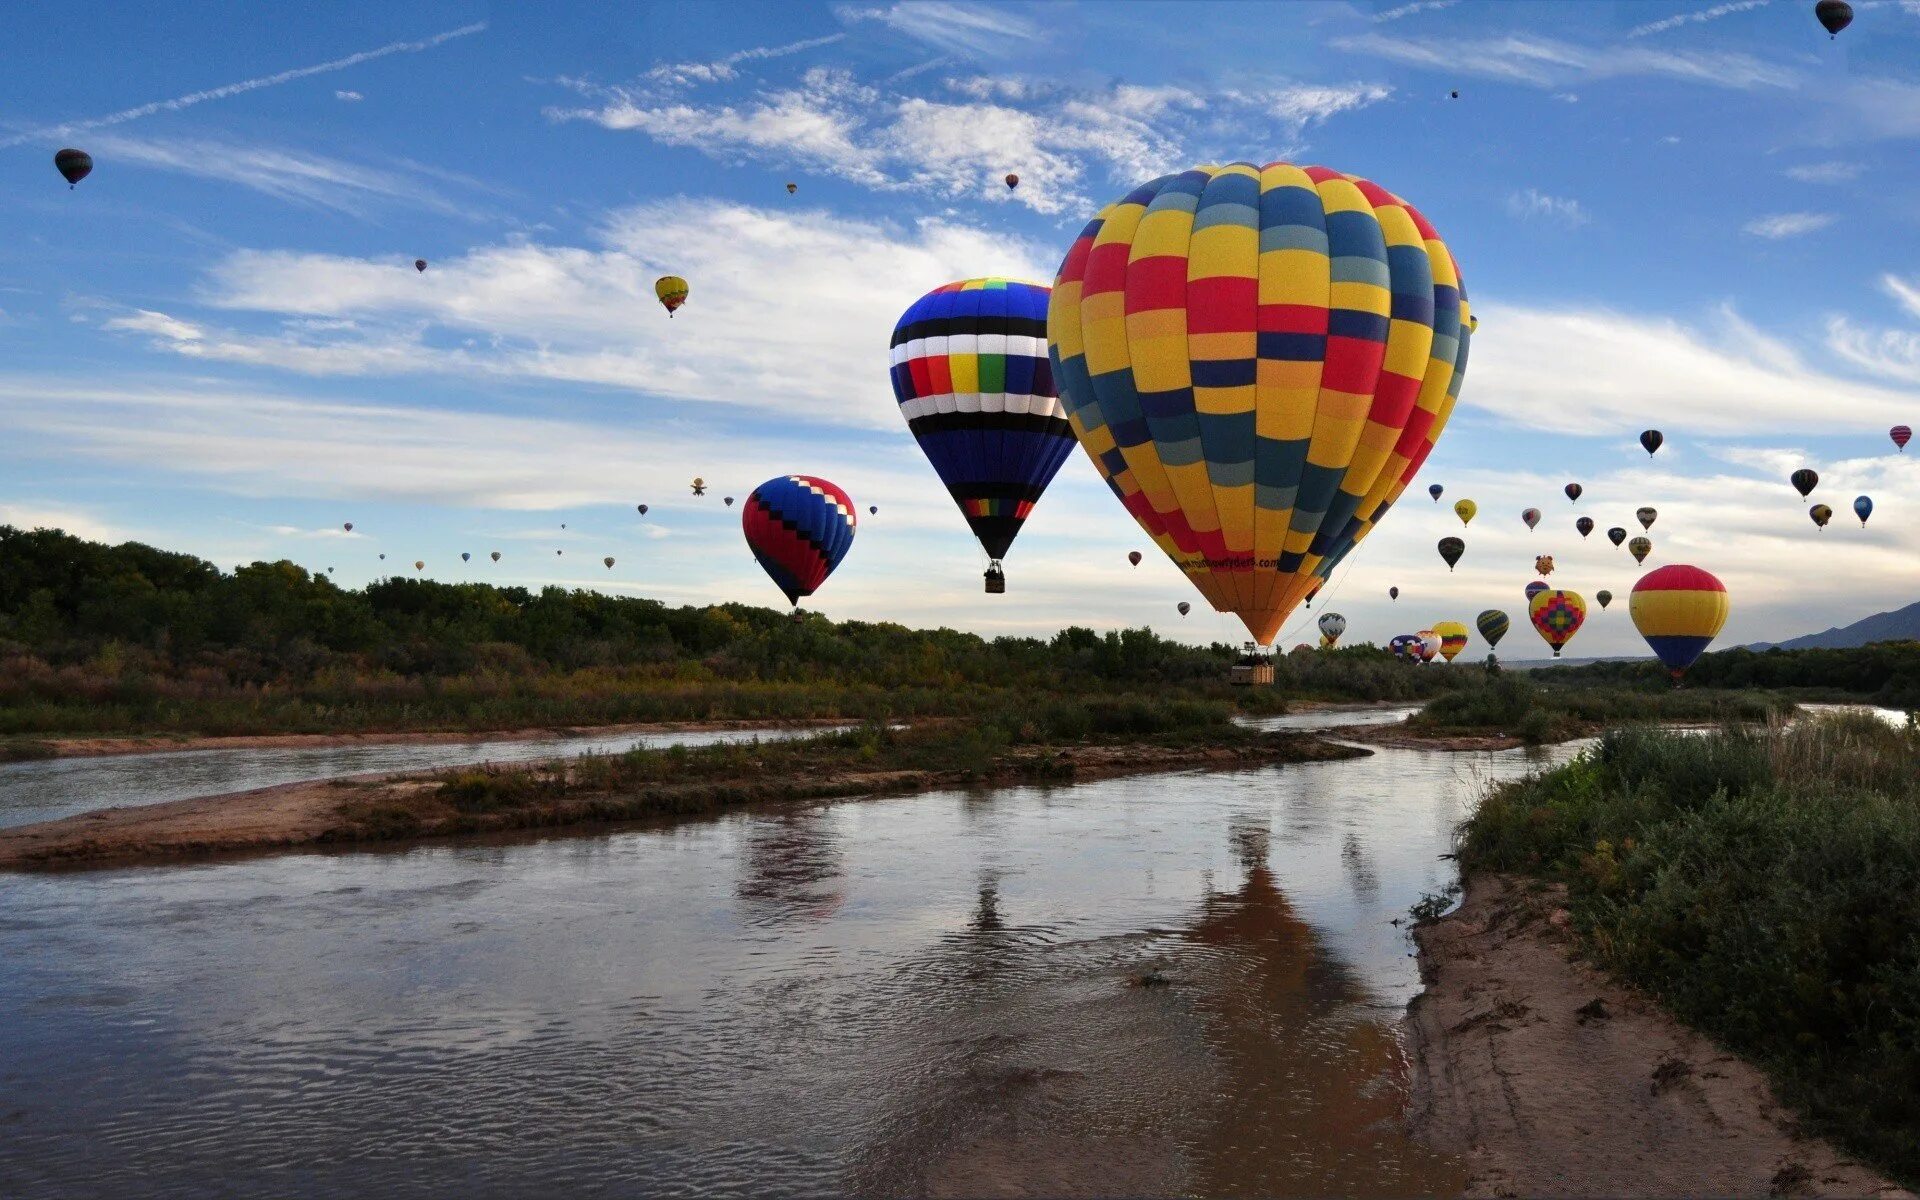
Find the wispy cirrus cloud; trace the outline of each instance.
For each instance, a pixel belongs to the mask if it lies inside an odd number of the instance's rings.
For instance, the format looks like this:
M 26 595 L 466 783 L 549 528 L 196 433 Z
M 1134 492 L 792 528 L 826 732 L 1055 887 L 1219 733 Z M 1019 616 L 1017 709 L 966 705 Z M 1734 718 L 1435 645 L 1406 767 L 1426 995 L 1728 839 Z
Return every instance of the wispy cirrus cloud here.
M 1396 21 L 1425 12 L 1444 10 L 1458 4 L 1460 0 L 1412 0 L 1410 2 L 1376 13 L 1369 19 L 1374 23 L 1378 24 Z
M 0 139 L 1 149 L 79 132 L 115 126 L 163 112 L 179 111 L 204 103 L 344 69 L 396 54 L 421 52 L 457 39 L 480 33 L 488 28 L 487 22 L 480 21 L 419 40 L 396 42 L 311 66 L 296 68 L 153 102 L 101 116 L 60 123 Z
M 1742 226 L 1743 233 L 1769 240 L 1780 240 L 1806 235 L 1828 227 L 1837 219 L 1835 214 L 1823 212 L 1792 212 L 1764 215 L 1750 220 Z
M 1591 217 L 1577 199 L 1552 196 L 1530 187 L 1522 191 L 1511 193 L 1507 200 L 1508 211 L 1517 217 L 1525 219 L 1547 219 L 1575 227 L 1587 224 Z
M 1825 184 L 1839 184 L 1853 181 L 1863 173 L 1864 168 L 1858 163 L 1839 161 L 1803 164 L 1789 168 L 1783 173 L 1789 178 L 1799 182 Z
M 1788 88 L 1797 80 L 1794 71 L 1741 52 L 1671 50 L 1638 45 L 1586 46 L 1535 34 L 1515 34 L 1453 41 L 1403 38 L 1375 31 L 1332 40 L 1335 48 L 1452 74 L 1463 73 L 1480 77 L 1556 89 L 1581 81 L 1630 76 L 1649 75 L 1732 89 Z
M 1627 32 L 1626 38 L 1639 38 L 1690 25 L 1707 23 L 1731 15 L 1768 6 L 1771 0 L 1729 0 L 1708 8 L 1674 15 L 1635 27 Z
M 1019 15 L 980 4 L 949 3 L 944 0 L 913 0 L 880 7 L 840 7 L 835 13 L 844 23 L 876 22 L 906 36 L 949 54 L 969 59 L 990 58 L 1003 51 L 1009 43 L 1036 43 L 1046 39 L 1044 27 Z
M 739 66 L 744 63 L 776 59 L 845 41 L 846 33 L 837 33 L 775 46 L 743 49 L 709 62 L 688 62 L 657 65 L 646 72 L 644 78 L 656 84 L 671 86 L 687 86 L 728 81 L 737 77 Z

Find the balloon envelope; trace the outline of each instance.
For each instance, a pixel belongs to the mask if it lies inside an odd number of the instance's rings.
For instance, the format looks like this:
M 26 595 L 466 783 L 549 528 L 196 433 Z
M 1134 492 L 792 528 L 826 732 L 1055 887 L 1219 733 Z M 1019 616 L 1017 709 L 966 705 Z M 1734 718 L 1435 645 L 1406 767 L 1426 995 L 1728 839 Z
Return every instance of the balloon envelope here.
M 1818 503 L 1810 507 L 1809 515 L 1814 524 L 1818 527 L 1823 528 L 1830 522 L 1832 515 L 1831 507 L 1823 503 Z
M 1436 502 L 1440 499 L 1444 492 L 1444 486 L 1436 483 L 1429 486 L 1428 491 L 1431 498 Z
M 1004 176 L 1004 182 L 1009 189 L 1016 188 L 1019 182 L 1019 176 L 1014 173 L 1009 173 Z
M 1721 581 L 1708 572 L 1692 565 L 1667 565 L 1646 574 L 1636 584 L 1630 596 L 1630 614 L 1636 628 L 1676 680 L 1692 665 L 1724 626 L 1730 608 L 1729 597 Z
M 1454 506 L 1454 512 L 1462 522 L 1463 526 L 1467 525 L 1477 513 L 1477 505 L 1472 499 L 1463 499 L 1456 502 Z
M 1191 606 L 1189 602 L 1181 601 L 1176 606 L 1179 613 L 1183 617 L 1187 615 L 1190 611 Z
M 1583 538 L 1588 537 L 1595 527 L 1595 523 L 1591 517 L 1583 517 L 1576 519 L 1576 529 Z
M 1131 565 L 1137 567 L 1142 560 L 1143 557 L 1140 551 L 1130 551 L 1127 557 Z
M 1804 499 L 1817 486 L 1819 479 L 1818 473 L 1810 469 L 1803 468 L 1793 472 L 1790 478 L 1790 483 Z
M 1853 510 L 1864 527 L 1873 510 L 1873 502 L 1870 497 L 1862 495 L 1855 498 L 1853 505 Z
M 1628 543 L 1628 549 L 1638 563 L 1643 563 L 1646 557 L 1651 553 L 1653 546 L 1651 540 L 1645 537 L 1635 537 Z
M 428 265 L 427 260 L 423 259 L 415 259 L 414 265 L 418 273 L 424 273 Z
M 87 152 L 73 148 L 63 148 L 55 153 L 54 162 L 57 170 L 72 187 L 87 176 L 93 168 L 93 161 Z
M 1899 450 L 1903 452 L 1905 447 L 1912 437 L 1912 431 L 1910 427 L 1905 425 L 1896 425 L 1890 429 L 1889 436 Z
M 912 433 L 991 560 L 1003 558 L 1050 481 L 1073 450 L 1074 436 L 1057 393 L 1046 341 L 1048 287 L 993 277 L 952 282 L 921 297 L 900 317 L 891 339 L 891 376 L 894 395 Z
M 1317 623 L 1318 629 L 1329 646 L 1337 642 L 1347 629 L 1347 619 L 1341 614 L 1332 612 L 1322 613 Z
M 1550 585 L 1542 580 L 1536 580 L 1529 583 L 1523 591 L 1529 604 L 1535 596 L 1550 589 Z
M 1529 617 L 1536 630 L 1552 649 L 1554 657 L 1559 657 L 1561 648 L 1577 633 L 1585 619 L 1586 607 L 1583 599 L 1578 593 L 1555 589 L 1548 589 L 1534 596 L 1529 603 Z
M 1815 6 L 1815 17 L 1832 38 L 1847 27 L 1853 19 L 1853 10 L 1847 0 L 1818 0 Z
M 1463 539 L 1451 536 L 1440 539 L 1437 545 L 1438 553 L 1452 570 L 1464 553 L 1465 545 Z
M 1642 507 L 1636 510 L 1636 518 L 1642 525 L 1644 529 L 1649 529 L 1658 517 L 1657 510 L 1651 507 Z
M 1523 510 L 1521 517 L 1530 530 L 1536 527 L 1542 517 L 1539 509 L 1535 508 L 1528 508 Z
M 655 284 L 656 297 L 671 315 L 684 304 L 689 294 L 689 286 L 685 278 L 669 275 L 658 278 Z
M 1617 547 L 1621 545 L 1626 539 L 1628 531 L 1623 527 L 1610 527 L 1607 532 L 1608 539 Z
M 1432 629 L 1419 631 L 1415 636 L 1418 641 L 1418 651 L 1421 661 L 1429 662 L 1440 653 L 1442 646 L 1442 640 L 1439 634 Z
M 1481 612 L 1476 619 L 1476 627 L 1490 646 L 1496 646 L 1511 626 L 1509 618 L 1505 611 L 1489 609 Z
M 1571 502 L 1576 502 L 1583 493 L 1583 489 L 1582 485 L 1576 482 L 1569 482 L 1563 490 Z
M 1642 432 L 1639 437 L 1640 444 L 1651 456 L 1663 445 L 1664 435 L 1660 430 L 1650 429 Z
M 815 592 L 836 567 L 851 545 L 858 520 L 852 503 L 844 491 L 829 481 L 810 476 L 790 475 L 767 480 L 750 494 L 743 508 L 743 533 L 757 561 L 792 603 Z
M 1464 624 L 1453 621 L 1435 623 L 1432 631 L 1440 637 L 1440 654 L 1447 662 L 1451 662 L 1466 646 L 1469 639 L 1469 631 Z
M 1270 644 L 1290 611 L 1372 530 L 1422 466 L 1451 412 L 1466 365 L 1469 315 L 1453 256 L 1421 214 L 1377 185 L 1322 168 L 1236 163 L 1189 170 L 1149 182 L 1104 209 L 1073 244 L 1054 283 L 1048 328 L 1056 375 L 1076 437 L 1116 496 L 1217 610 L 1238 614 L 1257 643 Z
M 1603 610 L 1607 608 L 1610 603 L 1612 598 L 1612 594 L 1610 590 L 1601 589 L 1597 592 L 1595 597 L 1599 605 Z
M 1536 573 L 1544 576 L 1553 572 L 1555 565 L 1553 555 L 1538 555 L 1535 560 L 1534 566 Z
M 501 557 L 501 553 L 497 551 L 490 553 L 491 560 L 497 563 Z
M 1397 586 L 1389 587 L 1389 595 L 1391 600 L 1397 600 L 1400 590 Z

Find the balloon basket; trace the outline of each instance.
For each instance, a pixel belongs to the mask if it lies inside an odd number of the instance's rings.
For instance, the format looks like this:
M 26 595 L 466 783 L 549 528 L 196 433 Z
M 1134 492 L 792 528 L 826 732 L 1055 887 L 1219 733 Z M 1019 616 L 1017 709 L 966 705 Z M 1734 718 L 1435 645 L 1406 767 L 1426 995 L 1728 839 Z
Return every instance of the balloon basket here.
M 1006 583 L 1003 570 L 996 560 L 984 573 L 984 591 L 988 594 L 1004 594 L 1006 590 Z
M 1242 656 L 1229 668 L 1229 683 L 1234 686 L 1271 686 L 1274 682 L 1274 669 L 1270 658 L 1253 642 L 1244 643 Z

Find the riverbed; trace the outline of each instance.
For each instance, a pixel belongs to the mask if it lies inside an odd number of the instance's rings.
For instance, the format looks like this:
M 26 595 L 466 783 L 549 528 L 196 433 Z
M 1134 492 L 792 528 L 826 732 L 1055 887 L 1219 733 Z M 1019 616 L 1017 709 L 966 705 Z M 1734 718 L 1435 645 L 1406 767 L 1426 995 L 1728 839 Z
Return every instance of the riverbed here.
M 286 1193 L 420 1196 L 867 1193 L 1429 1194 L 1457 1187 L 1462 1169 L 1400 1132 L 1407 1073 L 1396 1022 L 1420 982 L 1396 917 L 1453 879 L 1449 834 L 1484 785 L 1565 758 L 1565 746 L 1531 754 L 1386 750 L 1352 761 L 740 811 L 715 819 L 590 835 L 7 878 L 0 901 L 0 1154 L 0 1194 L 170 1196 Z

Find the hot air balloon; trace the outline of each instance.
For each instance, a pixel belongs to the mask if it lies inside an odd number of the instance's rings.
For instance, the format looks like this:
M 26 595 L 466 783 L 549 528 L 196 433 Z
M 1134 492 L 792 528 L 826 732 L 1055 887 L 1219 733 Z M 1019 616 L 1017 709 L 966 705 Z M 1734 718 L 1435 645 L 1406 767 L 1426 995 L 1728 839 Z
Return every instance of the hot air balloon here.
M 352 522 L 346 522 L 343 526 L 344 531 L 350 533 L 354 527 Z
M 1552 573 L 1554 569 L 1554 558 L 1550 555 L 1540 555 L 1535 558 L 1534 568 L 1536 573 L 1544 576 Z
M 417 273 L 424 273 L 428 265 L 427 260 L 422 258 L 414 260 L 414 264 Z
M 1612 543 L 1617 547 L 1621 545 L 1626 539 L 1628 531 L 1622 527 L 1610 527 L 1607 532 L 1607 536 Z
M 1460 94 L 1458 90 L 1450 90 L 1450 99 L 1458 100 Z
M 1013 189 L 1017 187 L 1019 182 L 1019 176 L 1013 173 L 1009 173 L 1004 176 L 1004 182 L 1009 189 Z
M 1818 484 L 1819 478 L 1818 474 L 1810 469 L 1803 468 L 1793 472 L 1789 481 L 1804 500 Z
M 1469 639 L 1469 631 L 1464 624 L 1453 621 L 1447 621 L 1434 624 L 1433 631 L 1440 639 L 1440 654 L 1449 664 L 1465 648 Z
M 1853 505 L 1853 510 L 1864 528 L 1873 510 L 1873 503 L 1870 497 L 1862 495 L 1855 498 Z
M 1434 631 L 1429 629 L 1420 631 L 1415 635 L 1419 642 L 1418 651 L 1420 659 L 1423 663 L 1432 661 L 1440 652 L 1443 639 Z
M 1536 508 L 1528 508 L 1523 510 L 1521 518 L 1530 530 L 1535 529 L 1541 518 L 1541 512 Z
M 1853 18 L 1852 6 L 1844 0 L 1818 0 L 1815 6 L 1816 18 L 1833 39 L 1850 24 Z
M 1389 652 L 1398 658 L 1409 659 L 1417 657 L 1418 636 L 1410 634 L 1400 634 L 1390 639 L 1388 646 Z
M 556 556 L 562 556 L 564 552 L 563 549 L 555 549 Z
M 1535 580 L 1526 585 L 1524 592 L 1526 600 L 1530 603 L 1534 597 L 1542 592 L 1549 590 L 1550 585 L 1541 580 Z
M 385 556 L 383 552 L 378 555 L 379 560 L 384 561 Z
M 1576 520 L 1576 529 L 1583 539 L 1590 535 L 1595 527 L 1595 523 L 1591 518 L 1583 516 Z
M 1636 509 L 1636 519 L 1642 524 L 1643 529 L 1650 530 L 1651 526 L 1657 519 L 1658 514 L 1655 508 L 1648 506 L 1644 506 Z
M 952 282 L 923 296 L 904 312 L 891 335 L 892 388 L 911 431 L 990 559 L 989 580 L 1005 584 L 1001 563 L 1038 500 L 1074 447 L 1074 436 L 1057 393 L 1045 339 L 1049 288 L 995 277 Z
M 1510 625 L 1509 618 L 1505 611 L 1489 609 L 1481 612 L 1476 619 L 1476 627 L 1489 646 L 1496 646 L 1508 630 Z
M 462 552 L 460 556 L 463 562 L 469 562 L 471 557 L 470 552 Z
M 1445 491 L 1443 485 L 1436 483 L 1429 486 L 1428 491 L 1431 498 L 1437 503 Z
M 797 192 L 797 183 L 791 182 L 786 182 L 785 187 L 786 191 L 791 195 Z
M 812 476 L 790 475 L 767 480 L 750 494 L 743 508 L 743 532 L 756 559 L 793 604 L 814 593 L 839 563 L 851 546 L 857 523 L 855 507 L 844 491 L 830 482 Z
M 1477 513 L 1477 505 L 1472 499 L 1463 499 L 1456 502 L 1454 506 L 1454 512 L 1462 522 L 1463 526 L 1467 525 Z
M 1397 601 L 1400 590 L 1397 586 L 1389 587 L 1389 592 L 1390 600 Z
M 1677 683 L 1724 626 L 1730 608 L 1729 597 L 1722 583 L 1709 572 L 1689 565 L 1667 565 L 1646 574 L 1636 584 L 1630 596 L 1630 615 L 1637 629 Z
M 877 505 L 869 505 L 869 511 L 870 515 L 877 515 Z
M 1451 536 L 1440 539 L 1437 544 L 1438 553 L 1448 565 L 1451 571 L 1465 552 L 1465 543 L 1461 538 Z
M 82 180 L 89 175 L 93 167 L 93 161 L 87 152 L 73 148 L 64 148 L 56 152 L 53 160 L 56 168 L 69 184 L 71 190 Z
M 1647 537 L 1634 537 L 1628 544 L 1628 549 L 1638 563 L 1643 563 L 1645 559 L 1651 552 L 1653 548 L 1652 542 Z
M 615 559 L 611 556 L 603 557 L 603 562 L 606 568 L 611 569 L 615 566 Z
M 656 296 L 668 312 L 670 317 L 685 303 L 689 293 L 689 287 L 686 280 L 678 276 L 668 275 L 656 279 L 655 288 Z
M 1452 256 L 1422 215 L 1375 184 L 1322 168 L 1237 163 L 1192 169 L 1144 185 L 1100 212 L 1071 247 L 1054 286 L 1047 324 L 1056 373 L 1075 435 L 1119 500 L 1219 611 L 1237 613 L 1260 645 L 1270 643 L 1289 614 L 1379 522 L 1423 464 L 1447 421 L 1464 374 L 1469 313 Z
M 1603 589 L 1596 592 L 1596 599 L 1599 605 L 1603 610 L 1607 608 L 1611 601 L 1612 597 L 1612 593 L 1608 590 Z
M 1182 601 L 1177 603 L 1176 607 L 1179 614 L 1183 617 L 1187 616 L 1191 608 L 1190 602 Z
M 493 551 L 490 555 L 492 561 L 496 563 L 500 561 L 501 553 L 497 551 Z
M 1912 437 L 1912 431 L 1910 427 L 1905 425 L 1897 425 L 1890 428 L 1889 435 L 1899 451 L 1903 452 L 1906 445 Z
M 636 506 L 638 514 L 644 517 L 649 511 L 649 505 L 643 503 Z
M 567 529 L 567 524 L 562 522 L 559 527 L 563 530 Z
M 1571 502 L 1577 502 L 1580 497 L 1583 493 L 1582 485 L 1576 482 L 1571 482 L 1566 484 L 1563 490 Z
M 1559 657 L 1561 649 L 1578 631 L 1585 619 L 1586 607 L 1583 599 L 1578 593 L 1550 588 L 1533 597 L 1529 605 L 1529 616 L 1535 628 L 1552 649 L 1553 657 Z
M 1651 457 L 1664 444 L 1664 436 L 1661 431 L 1654 429 L 1649 429 L 1642 432 L 1639 436 L 1639 442 Z
M 1809 515 L 1814 524 L 1823 530 L 1832 518 L 1832 509 L 1824 503 L 1817 503 L 1809 508 Z
M 699 477 L 695 477 L 690 484 L 693 496 L 704 496 L 706 493 L 706 485 L 703 478 Z
M 424 570 L 424 560 L 416 560 L 414 564 L 416 571 Z
M 725 496 L 723 499 L 723 504 L 728 507 L 731 507 L 734 503 L 734 497 L 730 496 Z
M 1132 566 L 1137 567 L 1142 560 L 1142 554 L 1138 551 L 1130 551 L 1127 556 L 1128 560 Z
M 1330 646 L 1335 645 L 1347 628 L 1347 619 L 1341 614 L 1332 612 L 1322 613 L 1317 623 L 1317 627 L 1322 636 L 1325 645 Z

